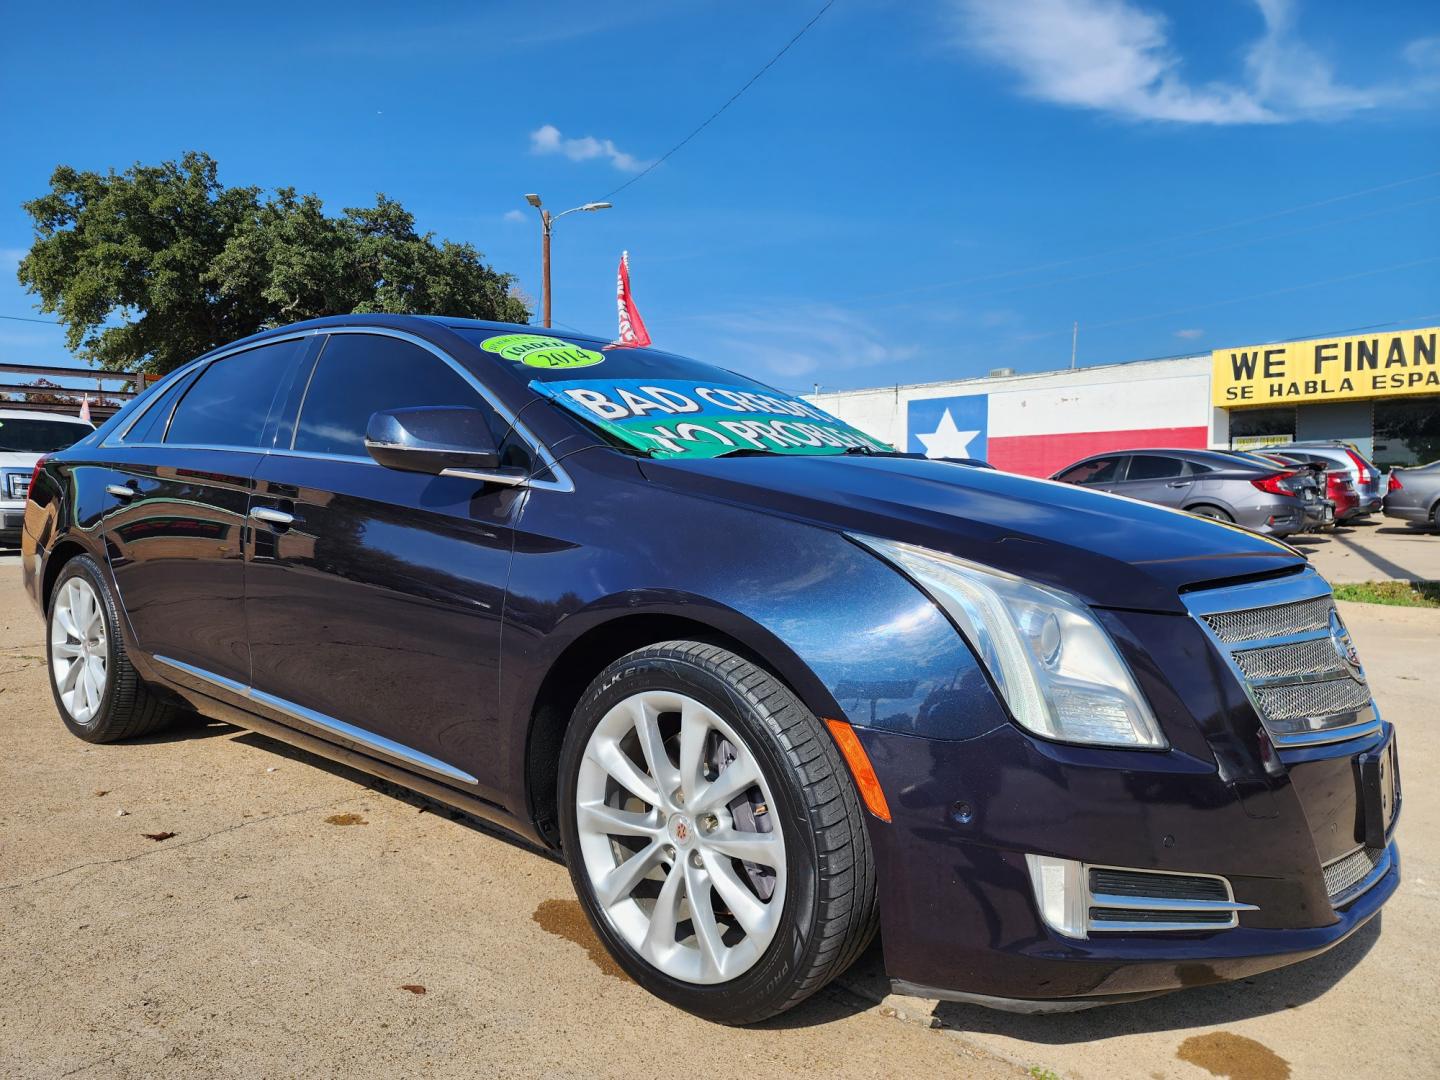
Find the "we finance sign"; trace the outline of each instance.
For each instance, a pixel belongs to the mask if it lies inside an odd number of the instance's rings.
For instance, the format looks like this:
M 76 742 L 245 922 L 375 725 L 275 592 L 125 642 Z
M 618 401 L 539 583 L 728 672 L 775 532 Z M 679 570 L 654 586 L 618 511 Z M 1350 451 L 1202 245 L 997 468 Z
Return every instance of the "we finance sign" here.
M 1215 350 L 1212 355 L 1212 404 L 1223 407 L 1382 398 L 1393 396 L 1440 393 L 1440 369 L 1437 364 L 1437 327 L 1387 333 Z

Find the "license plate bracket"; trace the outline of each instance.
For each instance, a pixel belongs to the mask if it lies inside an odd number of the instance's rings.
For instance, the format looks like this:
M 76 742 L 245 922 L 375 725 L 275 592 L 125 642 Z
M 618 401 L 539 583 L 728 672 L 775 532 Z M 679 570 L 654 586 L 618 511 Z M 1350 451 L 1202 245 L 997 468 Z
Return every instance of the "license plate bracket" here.
M 1364 815 L 1364 841 L 1367 848 L 1378 849 L 1385 847 L 1401 798 L 1396 740 L 1392 729 L 1384 745 L 1362 755 L 1358 758 L 1361 801 Z

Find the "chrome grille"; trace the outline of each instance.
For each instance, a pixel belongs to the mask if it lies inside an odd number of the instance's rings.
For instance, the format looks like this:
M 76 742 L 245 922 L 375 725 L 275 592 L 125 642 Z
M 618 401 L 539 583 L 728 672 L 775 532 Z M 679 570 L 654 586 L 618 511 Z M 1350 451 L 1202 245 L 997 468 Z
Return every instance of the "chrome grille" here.
M 1355 661 L 1327 583 L 1310 569 L 1288 577 L 1186 594 L 1183 599 L 1231 665 L 1277 747 L 1292 747 L 1339 741 L 1372 733 L 1380 726 L 1364 676 Z
M 1348 900 L 1354 898 L 1344 896 L 1366 879 L 1386 857 L 1385 849 L 1361 847 L 1325 865 L 1323 871 L 1327 893 L 1332 903 L 1343 897 Z
M 1343 674 L 1345 669 L 1327 634 L 1326 637 L 1273 646 L 1237 651 L 1231 655 L 1248 678 L 1252 680 L 1307 675 Z
M 1332 598 L 1328 595 L 1300 602 L 1244 610 L 1220 612 L 1203 616 L 1222 644 L 1232 644 L 1286 636 L 1325 629 L 1328 625 L 1329 615 L 1334 606 Z
M 1260 687 L 1255 690 L 1266 718 L 1275 721 L 1285 721 L 1357 712 L 1368 707 L 1371 701 L 1367 685 L 1346 676 L 1332 681 Z

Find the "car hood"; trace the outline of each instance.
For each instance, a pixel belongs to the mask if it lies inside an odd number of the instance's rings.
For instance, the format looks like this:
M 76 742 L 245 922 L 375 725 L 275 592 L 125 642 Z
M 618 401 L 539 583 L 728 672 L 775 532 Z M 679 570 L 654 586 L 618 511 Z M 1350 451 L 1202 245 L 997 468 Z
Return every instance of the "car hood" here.
M 8 451 L 0 451 L 0 467 L 13 469 L 21 467 L 31 469 L 41 455 L 37 453 Z
M 1306 562 L 1293 548 L 1239 528 L 1121 497 L 1054 482 L 939 461 L 896 456 L 843 455 L 643 461 L 642 470 L 652 482 L 841 530 L 921 545 L 1069 591 L 1095 606 L 1183 613 L 1178 591 L 1188 586 L 1300 567 Z

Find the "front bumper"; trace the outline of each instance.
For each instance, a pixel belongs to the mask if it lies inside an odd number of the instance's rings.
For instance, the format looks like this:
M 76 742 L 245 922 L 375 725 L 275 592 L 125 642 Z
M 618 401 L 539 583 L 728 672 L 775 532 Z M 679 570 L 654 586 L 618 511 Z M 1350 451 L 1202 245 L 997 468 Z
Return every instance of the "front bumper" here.
M 1356 795 L 1336 798 L 1337 779 L 1349 775 L 1356 752 L 1381 745 L 1379 736 L 1360 748 L 1298 753 L 1281 783 L 1226 783 L 1209 762 L 1178 748 L 1162 753 L 1094 750 L 1043 743 L 1008 725 L 975 739 L 950 742 L 869 730 L 860 734 L 889 798 L 894 822 L 870 828 L 878 863 L 886 970 L 902 991 L 1030 1011 L 1054 1011 L 1242 978 L 1314 956 L 1342 942 L 1371 919 L 1399 885 L 1399 854 L 1392 835 L 1387 838 L 1388 867 L 1358 896 L 1332 909 L 1321 864 L 1352 843 L 1331 822 L 1354 821 Z M 1081 940 L 1052 932 L 1040 915 L 1025 860 L 1026 851 L 1141 869 L 1224 875 L 1234 887 L 1235 898 L 1259 909 L 1241 914 L 1237 928 L 1212 931 L 1093 934 Z
M 0 502 L 0 548 L 14 548 L 19 547 L 23 530 L 25 511 L 25 503 Z

